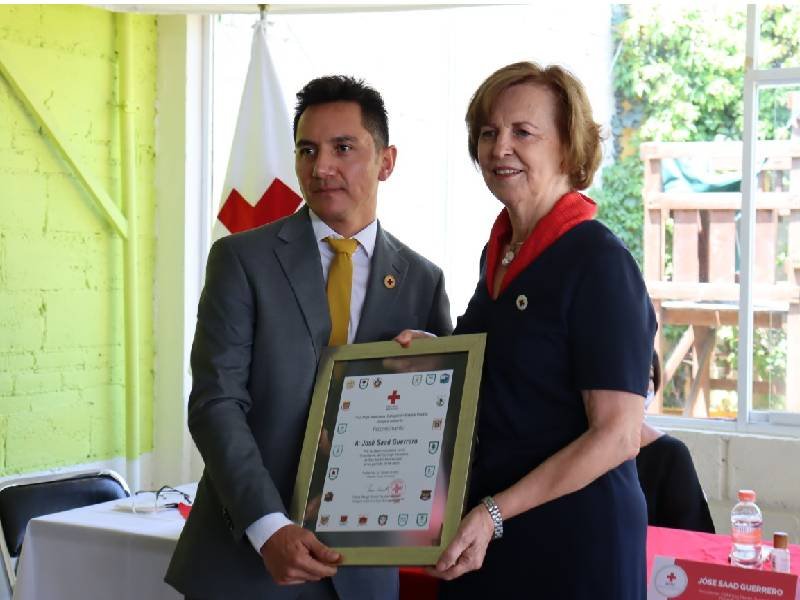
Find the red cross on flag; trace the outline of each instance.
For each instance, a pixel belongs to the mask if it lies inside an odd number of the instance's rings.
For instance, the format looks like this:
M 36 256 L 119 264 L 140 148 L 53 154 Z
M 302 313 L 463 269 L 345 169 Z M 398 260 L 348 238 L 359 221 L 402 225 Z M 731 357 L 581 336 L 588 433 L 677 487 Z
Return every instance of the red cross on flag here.
M 222 196 L 222 204 L 213 228 L 213 238 L 217 239 L 226 235 L 254 228 L 293 213 L 301 203 L 293 162 L 293 141 L 288 114 L 279 85 L 276 71 L 269 55 L 265 34 L 266 21 L 261 21 L 254 26 L 250 61 L 239 110 Z

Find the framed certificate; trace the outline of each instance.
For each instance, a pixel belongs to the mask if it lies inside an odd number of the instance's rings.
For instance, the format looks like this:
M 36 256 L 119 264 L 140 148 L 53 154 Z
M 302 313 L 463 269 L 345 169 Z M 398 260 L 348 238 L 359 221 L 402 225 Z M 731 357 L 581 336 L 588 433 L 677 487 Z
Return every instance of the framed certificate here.
M 463 511 L 474 436 L 486 334 L 417 339 L 406 350 L 393 341 L 326 348 L 319 366 L 291 507 L 291 518 L 316 534 L 321 541 L 341 553 L 348 565 L 433 565 L 456 533 Z

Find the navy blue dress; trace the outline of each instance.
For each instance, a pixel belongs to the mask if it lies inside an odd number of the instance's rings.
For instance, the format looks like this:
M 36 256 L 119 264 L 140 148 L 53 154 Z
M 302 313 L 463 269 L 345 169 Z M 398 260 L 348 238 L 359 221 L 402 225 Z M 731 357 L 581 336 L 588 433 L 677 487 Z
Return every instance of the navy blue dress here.
M 506 489 L 589 428 L 580 390 L 611 389 L 646 395 L 656 322 L 655 315 L 638 266 L 620 240 L 598 221 L 586 221 L 569 230 L 518 275 L 495 301 L 487 293 L 485 264 L 475 293 L 453 334 L 487 332 L 487 340 L 478 423 L 478 439 L 471 476 L 468 509 L 478 504 L 480 498 Z M 634 460 L 627 461 L 578 491 L 535 508 L 504 522 L 504 537 L 489 544 L 483 568 L 441 586 L 442 598 L 508 598 L 642 600 L 646 595 L 646 543 L 647 511 Z

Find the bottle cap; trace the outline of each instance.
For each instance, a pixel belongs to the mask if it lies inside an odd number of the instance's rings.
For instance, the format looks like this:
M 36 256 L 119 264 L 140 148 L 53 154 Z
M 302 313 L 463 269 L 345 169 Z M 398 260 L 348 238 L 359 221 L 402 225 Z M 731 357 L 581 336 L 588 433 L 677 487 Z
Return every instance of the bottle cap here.
M 774 548 L 781 549 L 788 549 L 788 537 L 787 533 L 783 532 L 774 532 L 773 537 L 773 544 Z
M 739 501 L 748 502 L 754 502 L 756 498 L 756 494 L 753 490 L 743 489 L 738 491 L 738 497 Z

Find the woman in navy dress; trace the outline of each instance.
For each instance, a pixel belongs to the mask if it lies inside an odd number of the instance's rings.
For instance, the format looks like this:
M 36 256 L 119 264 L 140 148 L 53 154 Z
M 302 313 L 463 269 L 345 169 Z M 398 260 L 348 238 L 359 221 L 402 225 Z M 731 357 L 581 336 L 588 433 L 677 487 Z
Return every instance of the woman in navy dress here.
M 600 135 L 583 87 L 573 76 L 556 65 L 543 69 L 532 63 L 517 63 L 499 69 L 478 88 L 467 111 L 469 150 L 491 192 L 504 206 L 494 225 L 481 261 L 481 276 L 475 292 L 454 334 L 487 332 L 476 445 L 467 511 L 456 535 L 431 573 L 448 581 L 441 588 L 442 598 L 508 598 L 641 600 L 646 597 L 646 508 L 633 458 L 637 455 L 656 321 L 638 266 L 620 240 L 593 217 L 596 204 L 578 191 L 589 186 L 600 161 Z M 403 332 L 397 340 L 406 343 L 412 332 Z

